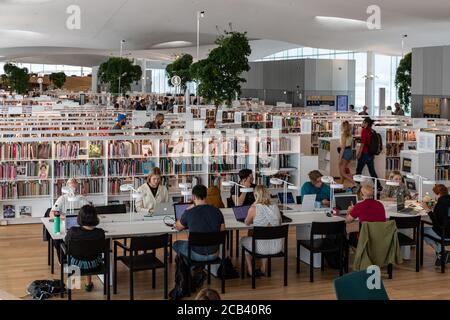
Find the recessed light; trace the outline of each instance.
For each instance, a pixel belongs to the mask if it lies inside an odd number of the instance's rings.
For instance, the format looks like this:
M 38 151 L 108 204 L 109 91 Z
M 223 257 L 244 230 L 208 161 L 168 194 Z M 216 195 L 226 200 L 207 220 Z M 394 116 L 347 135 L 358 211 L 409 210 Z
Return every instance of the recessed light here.
M 152 48 L 173 48 L 184 47 L 193 46 L 193 43 L 188 41 L 170 41 L 168 42 L 163 42 L 152 46 Z
M 346 26 L 344 25 L 351 26 L 364 26 L 366 25 L 366 21 L 359 20 L 339 17 L 327 16 L 316 16 L 315 19 L 321 22 L 329 24 L 337 25 L 341 25 Z

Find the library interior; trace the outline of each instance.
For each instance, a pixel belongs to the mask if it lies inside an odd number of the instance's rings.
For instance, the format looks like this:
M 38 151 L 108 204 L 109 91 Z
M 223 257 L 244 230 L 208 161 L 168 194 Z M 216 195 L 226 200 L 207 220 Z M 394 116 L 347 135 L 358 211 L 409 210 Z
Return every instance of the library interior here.
M 450 2 L 409 0 L 384 1 L 280 0 L 239 1 L 123 0 L 0 0 L 0 300 L 450 300 L 450 252 L 445 249 L 450 246 L 450 35 Z

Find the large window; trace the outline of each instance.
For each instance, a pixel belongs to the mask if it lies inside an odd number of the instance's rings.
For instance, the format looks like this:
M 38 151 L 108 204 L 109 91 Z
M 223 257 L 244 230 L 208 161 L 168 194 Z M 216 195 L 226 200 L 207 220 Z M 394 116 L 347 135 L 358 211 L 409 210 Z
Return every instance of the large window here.
M 375 100 L 375 109 L 379 108 L 379 88 L 385 88 L 385 102 L 386 106 L 393 106 L 397 100 L 397 91 L 395 85 L 395 77 L 397 68 L 401 58 L 400 56 L 391 56 L 376 54 L 375 57 L 375 94 L 374 92 Z
M 56 72 L 64 72 L 68 77 L 73 75 L 78 76 L 86 76 L 92 73 L 92 69 L 89 67 L 76 66 L 62 65 L 35 64 L 28 63 L 18 63 L 17 66 L 21 68 L 27 68 L 30 73 L 37 73 L 48 74 Z M 3 68 L 5 63 L 0 61 L 0 74 L 3 74 L 4 72 Z
M 178 89 L 175 93 L 175 87 L 169 86 L 168 82 L 169 78 L 167 76 L 165 69 L 155 68 L 150 68 L 146 70 L 151 70 L 152 78 L 152 83 L 151 92 L 159 94 L 164 94 L 169 93 L 173 94 L 182 92 Z M 196 83 L 190 82 L 188 85 L 188 89 L 191 95 L 196 93 Z

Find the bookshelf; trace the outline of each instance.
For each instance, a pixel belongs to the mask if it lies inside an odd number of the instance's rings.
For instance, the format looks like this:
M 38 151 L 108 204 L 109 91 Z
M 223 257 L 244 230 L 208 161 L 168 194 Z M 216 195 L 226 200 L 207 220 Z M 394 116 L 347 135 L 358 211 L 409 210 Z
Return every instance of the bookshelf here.
M 319 138 L 318 156 L 319 170 L 326 175 L 329 175 L 335 178 L 340 178 L 339 165 L 339 153 L 336 151 L 340 144 L 340 138 Z

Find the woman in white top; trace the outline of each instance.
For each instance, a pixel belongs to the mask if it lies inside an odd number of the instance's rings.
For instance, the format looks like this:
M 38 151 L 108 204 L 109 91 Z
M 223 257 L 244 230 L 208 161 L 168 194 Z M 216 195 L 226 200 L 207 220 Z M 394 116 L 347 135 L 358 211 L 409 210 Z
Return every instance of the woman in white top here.
M 153 212 L 155 204 L 160 203 L 168 202 L 169 196 L 167 188 L 161 184 L 161 172 L 159 168 L 155 167 L 151 169 L 147 178 L 147 183 L 146 183 L 138 188 L 138 191 L 143 194 L 143 198 L 137 201 L 136 202 L 136 209 L 138 213 L 147 214 Z
M 78 188 L 78 183 L 76 179 L 71 178 L 67 181 L 66 186 L 72 189 L 74 193 L 77 197 L 77 201 L 70 203 L 69 200 L 69 194 L 64 194 L 59 197 L 56 201 L 52 208 L 49 216 L 53 218 L 54 212 L 59 211 L 63 215 L 68 213 L 70 206 L 75 209 L 79 209 L 85 205 L 92 204 L 82 195 L 76 195 Z
M 270 198 L 266 188 L 262 185 L 259 185 L 254 188 L 255 202 L 250 208 L 244 224 L 249 225 L 265 227 L 270 226 L 280 226 L 281 222 L 281 216 L 277 205 L 271 205 Z M 256 240 L 256 254 L 276 254 L 283 250 L 283 239 L 276 239 L 272 240 Z M 241 239 L 241 244 L 247 249 L 251 251 L 252 249 L 252 237 L 248 236 Z M 255 271 L 257 276 L 265 275 L 267 268 L 267 259 L 262 259 L 261 269 Z M 247 252 L 246 257 L 248 273 L 252 275 L 252 257 Z

